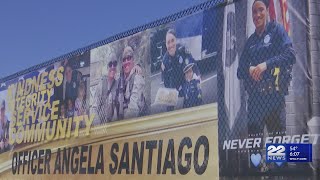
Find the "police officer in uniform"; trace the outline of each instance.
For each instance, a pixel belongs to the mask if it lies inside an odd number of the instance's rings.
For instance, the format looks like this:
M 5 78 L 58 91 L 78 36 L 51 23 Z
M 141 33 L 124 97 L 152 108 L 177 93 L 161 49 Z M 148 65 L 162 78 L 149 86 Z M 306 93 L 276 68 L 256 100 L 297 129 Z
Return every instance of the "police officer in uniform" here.
M 138 117 L 146 115 L 148 113 L 144 90 L 145 86 L 145 80 L 141 72 L 141 67 L 141 66 L 135 63 L 134 52 L 132 46 L 126 46 L 123 51 L 122 58 L 122 71 L 120 79 L 120 87 L 119 85 L 120 92 L 119 96 L 120 106 L 120 113 L 125 119 L 130 118 Z
M 182 87 L 180 95 L 184 97 L 183 108 L 187 108 L 201 105 L 202 103 L 202 93 L 200 85 L 200 80 L 197 75 L 193 72 L 194 63 L 192 63 L 186 62 L 189 64 L 186 64 L 183 70 L 183 71 L 185 75 L 185 81 L 182 85 Z
M 286 130 L 285 94 L 286 96 L 288 93 L 288 87 L 290 84 L 292 67 L 296 60 L 295 52 L 292 46 L 292 42 L 289 37 L 283 26 L 275 22 L 267 22 L 268 6 L 269 4 L 267 0 L 255 0 L 252 7 L 252 15 L 254 24 L 256 28 L 255 32 L 251 35 L 247 41 L 239 62 L 237 73 L 238 78 L 244 81 L 245 89 L 249 96 L 247 105 L 248 115 L 248 135 L 255 137 L 255 135 L 262 137 L 263 135 L 264 126 L 266 125 L 268 132 L 274 135 L 279 132 L 284 134 Z
M 78 83 L 76 79 L 77 79 L 77 71 L 74 71 L 70 64 L 68 63 L 65 68 L 65 75 L 66 81 L 65 86 L 64 99 L 71 99 L 72 101 L 73 104 L 77 96 L 78 87 Z
M 166 45 L 167 51 L 164 56 L 163 59 L 161 67 L 163 75 L 164 86 L 167 88 L 172 88 L 176 89 L 180 91 L 182 87 L 181 87 L 184 82 L 184 76 L 183 69 L 186 63 L 187 60 L 189 64 L 190 63 L 195 63 L 195 61 L 192 56 L 186 49 L 186 48 L 180 45 L 177 45 L 176 40 L 176 34 L 174 30 L 173 29 L 169 29 L 166 34 Z M 195 65 L 194 69 L 196 74 L 200 77 L 200 74 L 198 69 L 196 65 Z M 170 111 L 174 110 L 174 106 L 168 106 L 166 111 Z
M 97 105 L 96 109 L 97 113 L 97 118 L 99 118 L 102 124 L 108 122 L 110 122 L 116 119 L 116 114 L 118 119 L 119 117 L 119 104 L 118 97 L 119 93 L 118 88 L 118 81 L 115 77 L 115 76 L 117 72 L 117 64 L 118 64 L 115 58 L 115 56 L 113 56 L 111 61 L 109 61 L 108 66 L 108 72 L 107 76 L 103 76 L 97 87 L 96 94 L 95 96 Z

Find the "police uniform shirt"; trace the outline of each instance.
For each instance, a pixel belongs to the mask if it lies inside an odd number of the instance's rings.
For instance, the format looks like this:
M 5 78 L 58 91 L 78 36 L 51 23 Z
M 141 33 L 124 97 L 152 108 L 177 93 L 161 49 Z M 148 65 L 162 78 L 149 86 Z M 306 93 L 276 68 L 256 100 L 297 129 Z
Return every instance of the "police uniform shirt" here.
M 65 97 L 65 99 L 72 99 L 74 101 L 76 99 L 77 95 L 77 86 L 78 86 L 76 82 L 74 81 L 69 82 L 71 83 L 66 82 Z
M 96 100 L 96 109 L 98 116 L 96 116 L 95 121 L 100 121 L 106 122 L 112 120 L 114 117 L 115 103 L 118 103 L 118 89 L 117 91 L 118 86 L 118 82 L 115 78 L 112 82 L 113 83 L 108 83 L 108 78 L 107 76 L 103 76 L 98 84 L 95 96 Z
M 182 87 L 182 94 L 184 98 L 184 107 L 193 107 L 199 105 L 201 105 L 202 101 L 202 95 L 200 85 L 200 80 L 198 79 L 192 79 L 190 82 L 186 81 L 185 82 Z
M 179 47 L 177 44 L 177 50 L 175 56 L 170 56 L 167 51 L 163 59 L 163 63 L 165 67 L 164 72 L 164 86 L 167 88 L 174 88 L 179 89 L 182 84 L 184 81 L 184 76 L 183 69 L 185 65 L 191 63 L 195 63 L 195 61 L 191 55 L 190 53 L 185 53 L 184 51 L 184 55 L 182 52 L 178 51 Z M 196 70 L 196 74 L 197 72 L 199 70 Z
M 266 62 L 267 66 L 267 70 L 263 74 L 262 80 L 274 78 L 273 72 L 275 67 L 285 68 L 295 63 L 295 53 L 292 47 L 292 43 L 288 35 L 283 26 L 275 22 L 270 22 L 266 25 L 266 29 L 260 37 L 255 31 L 248 39 L 243 52 L 240 59 L 237 74 L 238 78 L 242 79 L 256 83 L 250 76 L 249 71 L 250 66 L 256 66 L 261 63 Z
M 124 113 L 124 119 L 138 117 L 145 104 L 144 103 L 145 98 L 144 95 L 145 80 L 142 75 L 135 73 L 132 69 L 128 77 L 126 78 L 125 83 L 125 89 L 124 96 L 125 100 Z

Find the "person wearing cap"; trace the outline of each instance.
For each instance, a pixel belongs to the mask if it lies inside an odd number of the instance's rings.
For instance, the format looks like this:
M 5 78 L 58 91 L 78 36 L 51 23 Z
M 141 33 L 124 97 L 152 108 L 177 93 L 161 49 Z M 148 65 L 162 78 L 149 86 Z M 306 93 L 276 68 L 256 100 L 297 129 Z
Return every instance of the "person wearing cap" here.
M 132 47 L 130 46 L 126 46 L 123 51 L 122 56 L 122 73 L 120 87 L 121 94 L 123 94 L 123 101 L 119 100 L 123 102 L 123 107 L 121 104 L 122 110 L 120 107 L 120 111 L 122 111 L 125 119 L 128 118 L 137 117 L 141 116 L 146 115 L 147 107 L 145 100 L 144 92 L 145 80 L 141 73 L 139 73 L 135 70 L 137 66 L 141 67 L 138 65 L 135 65 L 134 52 Z
M 180 96 L 183 96 L 184 99 L 183 104 L 183 108 L 187 108 L 201 105 L 202 103 L 202 93 L 200 84 L 200 80 L 198 76 L 193 72 L 194 63 L 190 63 L 186 64 L 183 70 L 185 78 L 185 82 L 182 85 L 181 91 L 180 92 Z
M 175 30 L 171 29 L 169 29 L 166 34 L 166 46 L 167 50 L 163 58 L 161 66 L 164 84 L 165 88 L 172 88 L 178 90 L 176 91 L 180 91 L 185 80 L 183 70 L 184 66 L 188 63 L 185 62 L 191 63 L 195 63 L 193 69 L 196 75 L 200 77 L 199 69 L 198 69 L 194 59 L 191 54 L 187 51 L 185 47 L 181 45 L 176 43 L 176 34 Z M 174 110 L 174 106 L 168 106 L 166 111 L 170 111 Z
M 97 87 L 95 98 L 96 98 L 96 114 L 97 114 L 96 118 L 99 118 L 99 120 L 101 124 L 113 121 L 117 119 L 119 119 L 119 104 L 118 97 L 119 93 L 118 88 L 118 81 L 116 78 L 117 70 L 117 66 L 118 64 L 115 55 L 112 55 L 107 67 L 108 68 L 108 72 L 106 76 L 102 76 L 101 80 L 99 83 Z
M 9 124 L 10 122 L 5 114 L 6 107 L 5 106 L 5 102 L 6 101 L 2 100 L 0 106 L 0 153 L 4 152 L 9 150 L 9 142 L 8 144 L 9 138 Z
M 285 96 L 288 94 L 288 89 L 292 76 L 291 78 L 292 67 L 296 60 L 295 52 L 292 45 L 292 42 L 283 26 L 278 23 L 273 21 L 267 23 L 269 0 L 255 0 L 252 6 L 252 17 L 256 30 L 249 38 L 246 43 L 239 61 L 239 66 L 237 72 L 238 78 L 244 82 L 245 89 L 248 95 L 247 109 L 248 113 L 248 135 L 257 138 L 262 137 L 264 130 L 265 125 L 270 136 L 276 136 L 277 133 L 285 134 L 286 128 Z M 251 162 L 250 166 L 256 169 L 261 168 L 262 171 L 267 171 L 268 167 L 263 162 L 256 168 Z M 261 151 L 263 147 L 254 149 Z

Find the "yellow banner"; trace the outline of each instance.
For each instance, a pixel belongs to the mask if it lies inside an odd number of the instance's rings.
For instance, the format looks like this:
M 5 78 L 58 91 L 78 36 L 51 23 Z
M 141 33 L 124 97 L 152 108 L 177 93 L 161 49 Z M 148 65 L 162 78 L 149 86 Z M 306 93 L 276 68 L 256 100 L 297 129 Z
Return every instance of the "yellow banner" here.
M 218 143 L 217 116 L 216 105 L 212 104 L 199 107 L 181 110 L 169 113 L 145 117 L 137 119 L 114 123 L 104 126 L 92 128 L 89 136 L 85 136 L 85 131 L 80 132 L 80 137 L 62 141 L 53 141 L 35 146 L 1 154 L 0 179 L 57 179 L 61 178 L 66 179 L 115 179 L 119 180 L 124 179 L 163 179 L 167 180 L 174 179 L 218 179 Z

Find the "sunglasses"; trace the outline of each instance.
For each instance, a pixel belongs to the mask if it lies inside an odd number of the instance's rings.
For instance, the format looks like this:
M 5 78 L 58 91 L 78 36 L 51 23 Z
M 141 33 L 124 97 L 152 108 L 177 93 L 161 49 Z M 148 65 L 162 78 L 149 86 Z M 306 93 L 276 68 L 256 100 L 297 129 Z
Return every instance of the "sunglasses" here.
M 132 60 L 133 56 L 128 56 L 126 57 L 125 57 L 121 60 L 124 62 Z
M 112 61 L 108 63 L 108 67 L 111 68 L 112 67 L 116 67 L 117 65 L 117 61 Z

